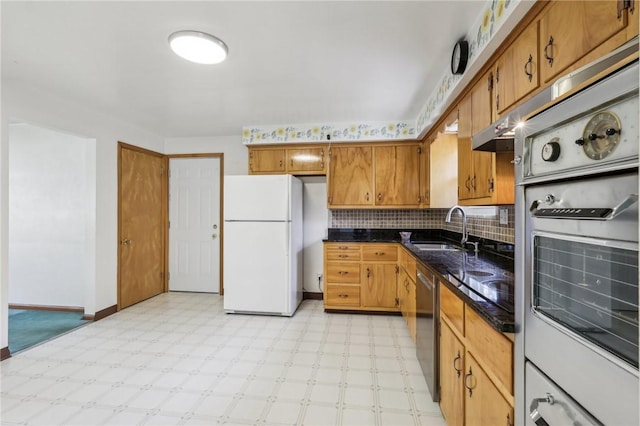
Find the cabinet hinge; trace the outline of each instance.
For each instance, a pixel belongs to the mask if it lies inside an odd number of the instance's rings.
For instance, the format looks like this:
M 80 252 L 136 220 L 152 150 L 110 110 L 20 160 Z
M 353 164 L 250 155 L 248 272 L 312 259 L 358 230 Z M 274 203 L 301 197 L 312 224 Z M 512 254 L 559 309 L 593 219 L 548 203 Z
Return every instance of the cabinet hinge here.
M 164 166 L 162 166 L 160 172 L 161 170 L 160 176 L 163 177 L 165 172 Z
M 622 13 L 623 11 L 628 9 L 630 14 L 634 12 L 634 4 L 633 0 L 618 0 L 617 3 L 617 17 L 619 20 L 622 19 Z
M 493 74 L 491 73 L 489 73 L 487 83 L 487 90 L 490 91 L 493 89 Z
M 494 178 L 490 178 L 489 181 L 489 192 L 493 192 L 494 190 Z
M 399 267 L 397 264 L 395 267 L 395 273 L 398 274 L 399 274 Z
M 395 299 L 395 306 L 399 306 L 399 299 L 397 296 Z
M 500 106 L 498 105 L 500 105 L 500 101 L 499 94 L 496 94 L 496 110 L 499 110 Z
M 420 156 L 422 153 L 422 148 L 423 147 L 419 146 L 417 148 L 417 152 Z

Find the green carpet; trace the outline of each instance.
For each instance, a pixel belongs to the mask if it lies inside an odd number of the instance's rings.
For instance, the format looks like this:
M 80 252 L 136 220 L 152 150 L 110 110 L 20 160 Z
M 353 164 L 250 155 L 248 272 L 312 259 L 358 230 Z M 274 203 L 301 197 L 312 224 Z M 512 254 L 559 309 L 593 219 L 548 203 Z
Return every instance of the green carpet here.
M 87 320 L 82 320 L 83 314 L 78 312 L 45 311 L 41 310 L 19 310 L 9 309 L 8 334 L 9 351 L 13 354 L 17 352 L 67 332 L 88 322 Z

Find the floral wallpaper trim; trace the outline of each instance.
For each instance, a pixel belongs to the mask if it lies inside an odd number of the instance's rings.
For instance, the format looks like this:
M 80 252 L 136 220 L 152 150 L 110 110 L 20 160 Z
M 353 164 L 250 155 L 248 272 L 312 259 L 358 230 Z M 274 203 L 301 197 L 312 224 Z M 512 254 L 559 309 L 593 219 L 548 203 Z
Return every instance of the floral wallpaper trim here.
M 467 68 L 472 64 L 515 8 L 513 5 L 523 0 L 490 0 L 483 13 L 473 27 L 474 29 L 468 33 L 465 38 L 469 43 L 469 57 Z M 442 108 L 452 91 L 456 86 L 462 76 L 452 74 L 447 70 L 440 83 L 428 99 L 416 120 L 416 127 L 418 135 L 435 121 L 442 112 Z
M 327 141 L 327 134 L 331 136 L 331 141 L 369 141 L 414 139 L 438 118 L 442 111 L 443 106 L 461 79 L 461 75 L 452 75 L 447 67 L 440 82 L 423 107 L 415 121 L 366 122 L 341 124 L 332 123 L 318 124 L 297 124 L 254 126 L 245 126 L 242 130 L 242 144 L 295 143 Z M 473 63 L 508 17 L 515 9 L 514 5 L 524 0 L 489 0 L 484 11 L 465 38 L 469 43 L 469 57 L 467 68 Z
M 364 140 L 368 141 L 413 139 L 417 137 L 415 126 L 411 123 L 402 121 L 394 121 L 392 122 L 374 122 L 343 124 L 279 125 L 243 127 L 242 136 L 242 141 L 244 145 L 274 143 L 294 143 L 327 141 L 328 134 L 331 141 L 353 141 Z

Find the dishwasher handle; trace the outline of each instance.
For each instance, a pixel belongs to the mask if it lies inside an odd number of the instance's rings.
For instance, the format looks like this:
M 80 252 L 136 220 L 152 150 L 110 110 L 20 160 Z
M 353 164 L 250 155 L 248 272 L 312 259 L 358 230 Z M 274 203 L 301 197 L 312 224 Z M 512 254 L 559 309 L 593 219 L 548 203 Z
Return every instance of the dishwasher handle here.
M 420 282 L 425 285 L 428 289 L 432 290 L 434 289 L 434 285 L 423 273 L 419 272 L 417 272 L 417 277 Z

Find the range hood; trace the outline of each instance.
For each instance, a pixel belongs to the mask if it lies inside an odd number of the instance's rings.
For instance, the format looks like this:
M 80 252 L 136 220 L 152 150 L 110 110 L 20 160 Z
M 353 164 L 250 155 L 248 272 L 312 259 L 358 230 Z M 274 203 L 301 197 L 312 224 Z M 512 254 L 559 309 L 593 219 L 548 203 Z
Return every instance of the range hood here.
M 536 110 L 540 109 L 571 90 L 632 54 L 638 51 L 638 37 L 636 37 L 619 48 L 593 62 L 582 67 L 558 79 L 554 83 L 484 129 L 472 136 L 472 146 L 473 150 L 497 152 L 514 150 L 514 128 Z

